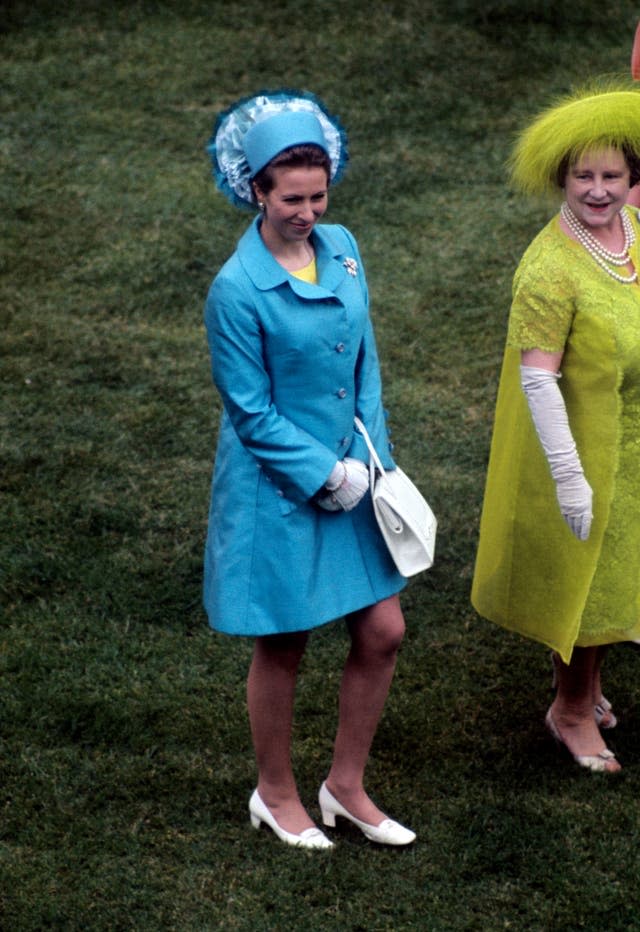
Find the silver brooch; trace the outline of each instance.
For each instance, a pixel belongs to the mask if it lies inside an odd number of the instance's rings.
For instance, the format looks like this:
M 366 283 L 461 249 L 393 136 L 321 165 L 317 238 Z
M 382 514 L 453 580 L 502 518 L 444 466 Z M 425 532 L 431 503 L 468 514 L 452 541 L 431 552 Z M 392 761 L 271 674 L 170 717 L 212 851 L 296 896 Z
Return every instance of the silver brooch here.
M 344 259 L 343 265 L 347 271 L 351 276 L 357 276 L 358 266 L 356 260 L 350 257 Z

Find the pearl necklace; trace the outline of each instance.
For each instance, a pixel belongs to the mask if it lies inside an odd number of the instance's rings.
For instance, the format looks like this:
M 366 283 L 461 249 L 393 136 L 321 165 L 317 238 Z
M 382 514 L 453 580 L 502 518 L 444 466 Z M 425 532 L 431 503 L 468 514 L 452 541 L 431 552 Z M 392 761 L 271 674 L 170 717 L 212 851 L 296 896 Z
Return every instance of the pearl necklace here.
M 561 207 L 561 215 L 567 225 L 578 241 L 604 271 L 616 280 L 623 284 L 631 284 L 637 281 L 639 275 L 635 269 L 629 277 L 622 275 L 612 269 L 611 265 L 619 267 L 627 265 L 631 261 L 629 250 L 635 241 L 635 231 L 629 217 L 623 209 L 620 213 L 624 235 L 624 243 L 623 250 L 618 253 L 609 251 L 599 242 L 576 216 L 565 201 Z

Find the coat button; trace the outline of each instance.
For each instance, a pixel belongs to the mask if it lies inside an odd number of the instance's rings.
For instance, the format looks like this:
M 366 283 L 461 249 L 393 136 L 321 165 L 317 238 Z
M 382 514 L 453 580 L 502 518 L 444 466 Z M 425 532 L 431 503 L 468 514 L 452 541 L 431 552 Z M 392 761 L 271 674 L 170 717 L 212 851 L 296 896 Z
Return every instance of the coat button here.
M 336 393 L 339 398 L 345 398 L 347 394 L 347 392 L 345 388 L 340 388 Z
M 341 342 L 339 342 L 335 347 L 335 351 L 339 353 L 340 353 L 344 352 L 345 348 L 345 344 Z

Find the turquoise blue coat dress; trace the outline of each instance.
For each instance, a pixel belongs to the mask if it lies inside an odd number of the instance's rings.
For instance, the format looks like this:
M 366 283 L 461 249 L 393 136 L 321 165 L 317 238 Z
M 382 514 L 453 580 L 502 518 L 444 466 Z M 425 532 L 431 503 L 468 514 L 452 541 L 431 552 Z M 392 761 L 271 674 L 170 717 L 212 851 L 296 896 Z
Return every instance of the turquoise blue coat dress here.
M 379 365 L 369 312 L 367 286 L 356 242 L 343 226 L 319 225 L 312 234 L 316 254 L 318 285 L 298 280 L 276 262 L 259 236 L 259 216 L 239 241 L 237 249 L 215 278 L 206 300 L 205 317 L 214 382 L 221 395 L 223 406 L 213 478 L 205 557 L 204 603 L 212 628 L 231 634 L 255 636 L 307 630 L 396 594 L 406 583 L 391 561 L 375 521 L 369 493 L 352 512 L 326 512 L 312 501 L 327 479 L 337 459 L 349 456 L 368 461 L 367 447 L 352 425 L 355 413 L 364 421 L 386 468 L 393 468 L 382 404 Z

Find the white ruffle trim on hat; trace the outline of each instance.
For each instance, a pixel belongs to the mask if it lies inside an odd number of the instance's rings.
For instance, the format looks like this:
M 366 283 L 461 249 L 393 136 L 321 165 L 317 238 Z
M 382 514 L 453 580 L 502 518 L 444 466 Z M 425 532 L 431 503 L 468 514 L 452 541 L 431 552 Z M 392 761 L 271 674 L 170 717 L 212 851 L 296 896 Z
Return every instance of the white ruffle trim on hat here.
M 224 195 L 236 206 L 254 206 L 250 168 L 244 153 L 243 140 L 245 133 L 255 124 L 283 111 L 310 111 L 319 121 L 325 138 L 331 165 L 331 180 L 333 184 L 340 179 L 348 157 L 345 132 L 338 119 L 329 113 L 315 96 L 306 92 L 281 90 L 272 92 L 268 91 L 239 101 L 218 116 L 207 150 L 212 160 L 215 182 Z

